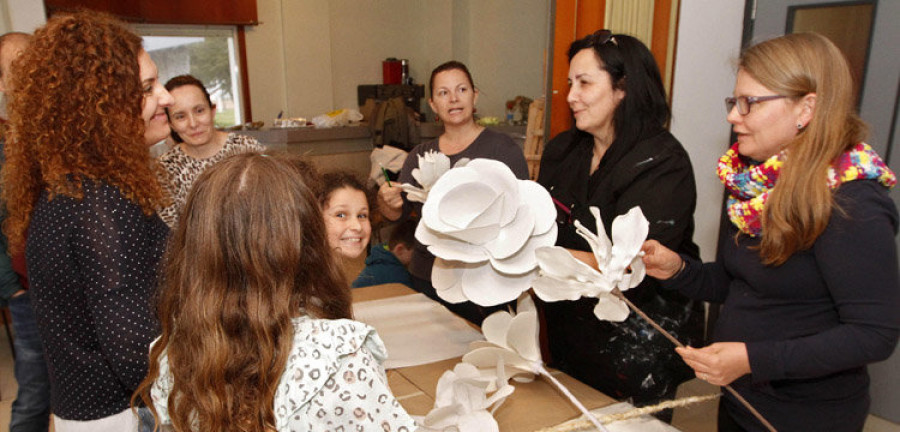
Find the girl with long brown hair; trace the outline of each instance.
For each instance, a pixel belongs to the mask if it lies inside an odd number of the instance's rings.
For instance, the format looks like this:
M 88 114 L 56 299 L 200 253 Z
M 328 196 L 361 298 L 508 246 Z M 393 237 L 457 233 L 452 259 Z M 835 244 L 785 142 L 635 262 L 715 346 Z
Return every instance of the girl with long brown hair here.
M 50 373 L 52 409 L 55 431 L 110 431 L 135 430 L 138 421 L 128 408 L 130 395 L 146 374 L 148 345 L 158 332 L 149 303 L 168 229 L 154 211 L 163 204 L 163 194 L 155 175 L 146 143 L 163 138 L 168 132 L 164 110 L 173 100 L 157 80 L 155 64 L 141 47 L 141 39 L 112 18 L 95 13 L 85 12 L 54 17 L 36 32 L 29 47 L 14 65 L 12 96 L 9 104 L 10 132 L 3 175 L 3 196 L 9 211 L 4 227 L 12 254 L 25 250 L 32 300 Z
M 381 363 L 385 356 L 384 346 L 372 327 L 351 320 L 350 292 L 329 246 L 318 202 L 294 168 L 274 157 L 248 153 L 231 156 L 200 174 L 189 195 L 168 250 L 158 310 L 163 335 L 152 345 L 150 372 L 135 394 L 148 404 L 153 403 L 158 422 L 180 431 L 325 431 L 342 426 L 349 430 L 414 430 L 414 422 L 392 396 Z
M 663 285 L 697 299 L 723 304 L 711 346 L 677 350 L 699 378 L 717 385 L 730 384 L 778 430 L 860 431 L 864 427 L 869 405 L 867 364 L 883 360 L 892 354 L 900 333 L 900 275 L 894 238 L 898 228 L 898 212 L 887 191 L 896 184 L 896 176 L 864 141 L 865 126 L 855 113 L 852 80 L 846 60 L 834 44 L 819 34 L 792 34 L 760 43 L 746 50 L 741 57 L 733 96 L 726 98 L 728 118 L 739 141 L 719 160 L 718 172 L 729 194 L 726 210 L 731 223 L 719 247 L 719 261 L 704 264 L 649 240 L 644 246 L 647 274 L 664 281 Z M 720 402 L 719 431 L 763 430 L 763 426 L 728 393 Z

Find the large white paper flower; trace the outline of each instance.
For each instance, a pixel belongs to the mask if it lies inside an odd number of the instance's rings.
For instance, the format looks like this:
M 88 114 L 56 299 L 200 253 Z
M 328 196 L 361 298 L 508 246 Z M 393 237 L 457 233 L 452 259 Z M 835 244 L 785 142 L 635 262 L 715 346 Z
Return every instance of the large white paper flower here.
M 640 256 L 640 250 L 649 230 L 649 224 L 639 207 L 634 207 L 627 213 L 618 217 L 613 221 L 612 232 L 612 241 L 607 237 L 599 211 L 596 207 L 589 208 L 597 222 L 597 234 L 592 233 L 576 221 L 576 232 L 587 241 L 591 248 L 598 264 L 599 272 L 575 258 L 562 247 L 546 247 L 538 249 L 536 253 L 541 275 L 534 280 L 533 287 L 536 294 L 543 300 L 550 302 L 564 300 L 575 300 L 581 297 L 594 297 L 599 299 L 594 311 L 598 319 L 621 322 L 629 316 L 629 310 L 627 304 L 612 293 L 615 288 L 625 291 L 638 285 L 645 277 L 645 268 Z
M 499 358 L 503 361 L 510 376 L 525 375 L 525 380 L 530 380 L 535 375 L 539 375 L 543 363 L 540 350 L 539 339 L 539 327 L 536 309 L 533 301 L 527 293 L 520 296 L 517 308 L 518 312 L 514 314 L 506 311 L 499 311 L 492 314 L 483 321 L 482 328 L 486 341 L 477 341 L 470 344 L 471 351 L 462 357 L 462 361 L 483 369 L 493 367 Z
M 432 282 L 439 296 L 449 302 L 456 303 L 468 300 L 483 306 L 491 306 L 514 300 L 521 293 L 529 288 L 536 273 L 535 250 L 540 247 L 554 245 L 556 238 L 555 209 L 549 194 L 543 187 L 532 181 L 518 179 L 504 163 L 487 159 L 476 159 L 461 167 L 455 167 L 447 172 L 432 186 L 422 211 L 422 218 L 416 231 L 416 238 L 428 247 L 429 251 L 437 257 L 433 268 Z
M 496 366 L 497 374 L 480 372 L 476 367 L 466 363 L 458 363 L 453 370 L 444 372 L 437 384 L 434 407 L 426 416 L 417 418 L 421 431 L 442 431 L 453 430 L 465 432 L 499 432 L 499 426 L 492 414 L 514 390 L 514 387 L 508 384 L 508 379 L 503 372 L 503 365 L 501 361 Z
M 450 158 L 443 153 L 436 151 L 428 151 L 418 156 L 418 168 L 413 169 L 411 173 L 413 177 L 422 187 L 417 187 L 409 183 L 402 184 L 401 187 L 407 194 L 407 199 L 411 201 L 422 202 L 426 202 L 430 189 L 437 181 L 441 176 L 451 169 Z M 464 158 L 459 160 L 455 166 L 460 167 L 465 165 L 469 160 Z

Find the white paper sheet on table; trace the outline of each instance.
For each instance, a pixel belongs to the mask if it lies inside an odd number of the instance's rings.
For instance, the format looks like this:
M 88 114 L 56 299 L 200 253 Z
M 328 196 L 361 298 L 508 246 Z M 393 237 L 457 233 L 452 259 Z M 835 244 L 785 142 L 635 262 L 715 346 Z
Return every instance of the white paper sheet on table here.
M 383 299 L 361 302 L 353 304 L 354 318 L 374 327 L 386 345 L 389 357 L 383 366 L 389 369 L 426 364 L 461 356 L 468 351 L 470 342 L 484 339 L 483 335 L 471 326 L 463 319 L 457 316 L 438 303 L 420 293 Z

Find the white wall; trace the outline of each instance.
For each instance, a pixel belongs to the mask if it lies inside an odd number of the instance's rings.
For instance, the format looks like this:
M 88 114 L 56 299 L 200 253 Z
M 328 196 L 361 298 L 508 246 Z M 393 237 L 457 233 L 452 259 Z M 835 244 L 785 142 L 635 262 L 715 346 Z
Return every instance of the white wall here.
M 31 33 L 38 27 L 44 24 L 46 20 L 46 16 L 43 1 L 29 0 L 0 0 L 0 34 L 15 31 Z
M 700 246 L 702 258 L 709 261 L 714 259 L 722 204 L 723 189 L 714 170 L 718 159 L 729 146 L 730 126 L 725 119 L 726 114 L 723 99 L 732 93 L 735 76 L 734 64 L 739 55 L 743 21 L 744 0 L 682 0 L 677 41 L 672 104 L 673 118 L 671 131 L 682 143 L 690 155 L 697 183 L 698 204 L 695 213 L 695 242 Z
M 286 115 L 309 117 L 335 109 L 357 107 L 357 85 L 382 83 L 381 61 L 388 57 L 405 58 L 410 60 L 410 74 L 418 84 L 427 84 L 431 69 L 447 60 L 456 59 L 468 65 L 482 94 L 477 107 L 480 115 L 504 117 L 505 101 L 519 95 L 535 98 L 542 93 L 544 51 L 548 40 L 547 17 L 549 0 L 501 0 L 482 2 L 469 0 L 439 1 L 393 0 L 366 1 L 360 0 L 257 0 L 260 26 L 248 28 L 246 35 L 253 119 L 269 121 L 283 109 Z

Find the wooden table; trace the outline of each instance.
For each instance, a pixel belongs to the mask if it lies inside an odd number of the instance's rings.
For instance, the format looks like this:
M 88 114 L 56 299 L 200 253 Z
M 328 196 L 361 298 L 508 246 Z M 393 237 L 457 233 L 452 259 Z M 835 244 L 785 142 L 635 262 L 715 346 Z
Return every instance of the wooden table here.
M 494 416 L 503 432 L 533 431 L 540 428 L 552 426 L 577 417 L 581 414 L 568 399 L 544 379 L 537 379 L 529 383 L 513 383 L 515 390 L 498 410 Z M 390 387 L 401 404 L 411 415 L 426 415 L 433 407 L 437 381 L 444 372 L 453 368 L 461 359 L 456 358 L 431 364 L 401 368 L 387 371 Z M 580 402 L 590 409 L 601 408 L 617 401 L 559 371 L 551 371 L 555 378 L 564 384 Z M 398 284 L 353 289 L 353 301 L 358 302 L 386 298 L 415 293 L 411 289 Z

